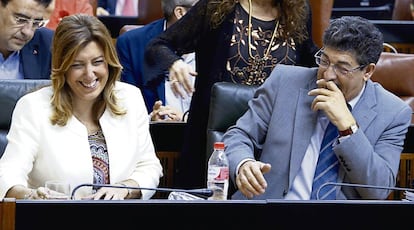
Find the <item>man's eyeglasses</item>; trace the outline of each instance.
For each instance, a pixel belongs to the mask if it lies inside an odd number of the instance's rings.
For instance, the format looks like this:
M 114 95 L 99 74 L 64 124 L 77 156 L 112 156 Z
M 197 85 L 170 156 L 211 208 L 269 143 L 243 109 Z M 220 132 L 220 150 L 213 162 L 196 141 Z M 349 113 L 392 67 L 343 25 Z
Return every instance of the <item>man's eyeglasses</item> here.
M 19 27 L 22 27 L 26 25 L 31 25 L 31 28 L 35 30 L 45 25 L 47 21 L 48 20 L 38 19 L 33 19 L 26 15 L 13 12 L 8 8 L 6 6 L 6 8 L 9 12 L 13 18 L 14 24 Z
M 314 55 L 316 63 L 319 67 L 321 67 L 327 69 L 332 65 L 334 71 L 336 75 L 347 76 L 358 70 L 359 70 L 365 67 L 367 65 L 361 65 L 357 67 L 350 69 L 348 69 L 342 66 L 335 64 L 331 64 L 328 58 L 323 56 L 323 49 L 321 49 Z
M 32 30 L 33 29 L 37 29 L 45 25 L 46 21 L 47 20 L 38 19 L 34 19 L 20 16 L 16 15 L 13 15 L 13 17 L 14 21 L 17 26 L 21 26 L 22 27 L 26 25 L 31 25 Z

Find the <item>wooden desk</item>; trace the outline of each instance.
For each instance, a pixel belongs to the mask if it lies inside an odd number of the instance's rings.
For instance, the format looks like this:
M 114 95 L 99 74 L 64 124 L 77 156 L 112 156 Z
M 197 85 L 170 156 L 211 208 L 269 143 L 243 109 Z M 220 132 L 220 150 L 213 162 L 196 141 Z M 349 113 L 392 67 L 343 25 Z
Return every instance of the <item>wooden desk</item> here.
M 182 146 L 184 131 L 186 123 L 182 122 L 150 122 L 150 130 L 153 141 L 157 155 L 159 158 L 163 167 L 164 176 L 160 182 L 160 187 L 175 188 L 175 175 L 178 169 L 178 161 L 180 154 Z M 158 192 L 155 195 L 156 198 L 166 198 L 167 194 L 162 194 Z
M 263 229 L 271 227 L 273 229 L 294 229 L 305 228 L 334 229 L 338 228 L 349 229 L 381 229 L 385 226 L 392 226 L 393 229 L 404 228 L 409 224 L 414 212 L 414 203 L 401 201 L 288 201 L 282 200 L 240 201 L 236 200 L 222 201 L 178 201 L 158 200 L 90 201 L 34 201 L 16 200 L 8 204 L 2 203 L 3 210 L 10 214 L 7 220 L 2 217 L 2 230 L 51 229 L 59 229 L 62 225 L 67 229 L 137 229 L 148 225 L 163 229 L 207 229 L 211 228 L 228 229 L 244 229 L 253 225 L 255 229 Z M 13 223 L 15 225 L 4 225 L 4 222 Z M 324 220 L 317 220 L 323 216 Z
M 4 198 L 3 202 L 0 202 L 0 230 L 14 230 L 15 228 L 15 216 L 16 208 L 15 199 L 8 198 Z

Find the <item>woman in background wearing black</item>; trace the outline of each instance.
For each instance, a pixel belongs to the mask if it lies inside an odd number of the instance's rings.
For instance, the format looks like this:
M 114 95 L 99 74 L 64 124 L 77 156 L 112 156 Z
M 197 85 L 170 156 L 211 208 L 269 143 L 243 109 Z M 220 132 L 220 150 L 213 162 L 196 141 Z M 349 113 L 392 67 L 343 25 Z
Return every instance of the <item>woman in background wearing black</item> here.
M 210 93 L 212 85 L 216 82 L 225 81 L 249 85 L 261 85 L 266 79 L 275 66 L 280 63 L 292 65 L 315 66 L 313 54 L 318 50 L 311 37 L 311 16 L 309 3 L 305 0 L 200 0 L 183 18 L 150 43 L 147 47 L 144 66 L 144 84 L 150 87 L 162 78 L 168 73 L 168 78 L 171 82 L 173 91 L 184 97 L 193 95 L 187 125 L 186 133 L 183 140 L 183 147 L 178 167 L 177 186 L 189 188 L 205 187 L 206 169 L 206 130 L 209 112 Z M 196 52 L 196 70 L 184 63 L 180 56 L 192 52 Z M 194 89 L 188 78 L 188 74 L 196 77 Z

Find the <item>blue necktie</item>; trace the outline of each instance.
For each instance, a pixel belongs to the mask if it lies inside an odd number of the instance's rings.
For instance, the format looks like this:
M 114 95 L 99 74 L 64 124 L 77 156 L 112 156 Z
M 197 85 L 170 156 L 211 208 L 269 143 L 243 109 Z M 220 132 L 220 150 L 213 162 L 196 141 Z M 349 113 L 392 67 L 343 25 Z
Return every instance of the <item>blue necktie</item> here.
M 325 131 L 324 137 L 322 141 L 320 152 L 317 164 L 312 188 L 311 199 L 330 200 L 336 200 L 336 186 L 324 186 L 319 192 L 319 188 L 323 185 L 328 182 L 336 182 L 338 173 L 339 163 L 337 158 L 332 149 L 332 145 L 338 135 L 338 131 L 335 125 L 333 125 L 330 121 Z

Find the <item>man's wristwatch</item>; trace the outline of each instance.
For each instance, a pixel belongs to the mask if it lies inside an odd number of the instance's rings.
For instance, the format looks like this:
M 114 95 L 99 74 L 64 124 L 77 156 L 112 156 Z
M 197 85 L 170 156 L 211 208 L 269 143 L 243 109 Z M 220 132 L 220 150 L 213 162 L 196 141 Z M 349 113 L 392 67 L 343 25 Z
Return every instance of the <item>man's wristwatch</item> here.
M 339 136 L 341 136 L 341 137 L 350 135 L 354 133 L 358 130 L 359 126 L 358 128 L 358 124 L 353 124 L 355 125 L 351 125 L 348 129 L 341 131 L 339 131 Z

